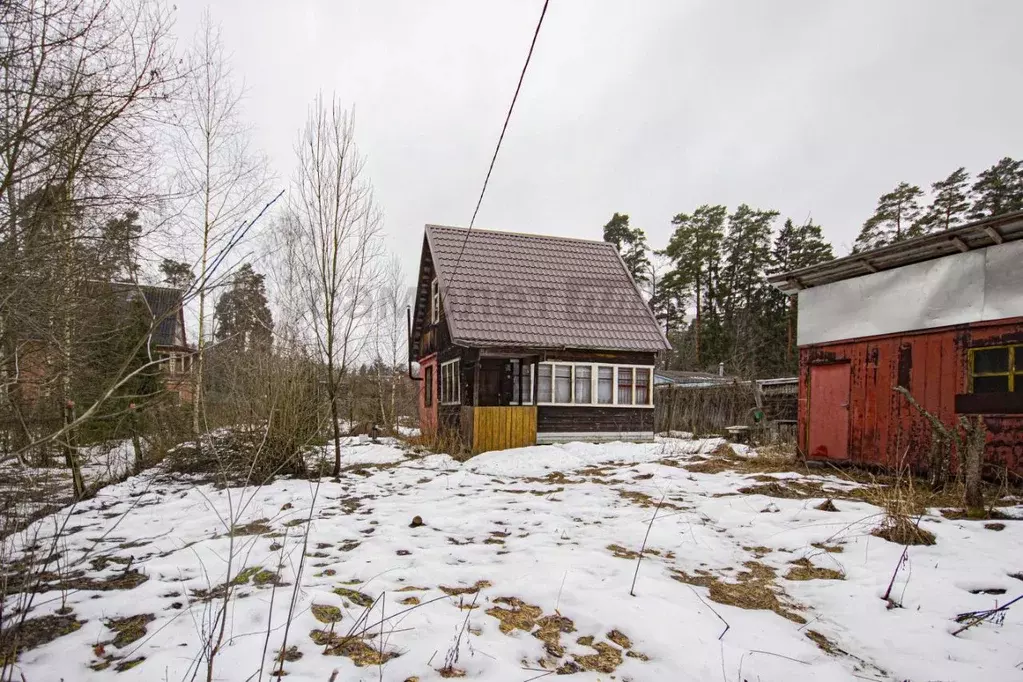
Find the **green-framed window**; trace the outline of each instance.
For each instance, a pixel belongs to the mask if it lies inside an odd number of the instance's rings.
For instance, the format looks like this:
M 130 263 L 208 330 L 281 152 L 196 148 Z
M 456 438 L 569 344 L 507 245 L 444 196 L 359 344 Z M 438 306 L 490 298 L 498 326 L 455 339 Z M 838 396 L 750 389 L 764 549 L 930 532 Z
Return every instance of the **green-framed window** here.
M 1023 345 L 1002 345 L 973 348 L 969 349 L 969 393 L 994 393 L 1023 392 Z

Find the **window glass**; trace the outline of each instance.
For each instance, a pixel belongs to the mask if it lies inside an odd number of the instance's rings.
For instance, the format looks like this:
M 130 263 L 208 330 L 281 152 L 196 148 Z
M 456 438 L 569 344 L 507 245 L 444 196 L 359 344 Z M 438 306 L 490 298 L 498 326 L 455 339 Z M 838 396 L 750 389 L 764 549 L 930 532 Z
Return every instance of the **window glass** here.
M 532 404 L 532 400 L 533 396 L 532 391 L 532 364 L 528 363 L 523 363 L 522 365 L 521 388 L 522 404 Z
M 1023 393 L 1023 374 L 1015 374 L 1014 383 L 1014 392 L 1018 392 Z M 1023 353 L 1023 351 L 1020 352 Z
M 637 369 L 635 378 L 636 382 L 635 397 L 635 403 L 638 405 L 644 405 L 649 404 L 649 369 Z
M 1009 392 L 1009 379 L 1008 375 L 994 375 L 992 376 L 978 376 L 973 378 L 973 393 L 988 393 Z
M 981 349 L 974 350 L 973 370 L 975 374 L 998 373 L 1009 371 L 1009 348 L 1003 347 L 1004 348 Z
M 572 403 L 572 367 L 568 365 L 554 365 L 555 389 L 555 403 Z
M 510 404 L 515 405 L 520 404 L 520 388 L 520 364 L 518 359 L 509 360 L 510 367 L 511 385 L 511 400 Z
M 589 404 L 592 402 L 591 397 L 592 392 L 591 385 L 592 368 L 589 366 L 582 365 L 575 367 L 575 385 L 574 402 L 577 404 Z
M 441 388 L 440 392 L 441 402 L 450 404 L 460 402 L 459 363 L 457 360 L 446 364 L 442 365 L 441 370 Z
M 618 394 L 617 403 L 624 405 L 632 405 L 633 368 L 618 367 Z
M 428 407 L 432 406 L 433 402 L 433 393 L 434 389 L 433 382 L 433 366 L 426 366 L 424 374 L 424 405 Z
M 613 367 L 605 366 L 598 367 L 597 402 L 601 404 L 611 404 L 613 401 Z
M 540 364 L 537 368 L 537 403 L 547 403 L 551 402 L 551 365 L 547 364 Z

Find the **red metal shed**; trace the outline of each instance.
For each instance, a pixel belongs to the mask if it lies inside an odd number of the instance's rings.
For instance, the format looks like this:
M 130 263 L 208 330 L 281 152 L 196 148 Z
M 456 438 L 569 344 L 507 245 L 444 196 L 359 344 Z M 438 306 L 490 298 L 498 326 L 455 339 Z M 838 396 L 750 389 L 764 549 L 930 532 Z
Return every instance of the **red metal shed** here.
M 988 460 L 1023 475 L 1023 212 L 993 218 L 770 278 L 771 283 L 786 293 L 798 296 L 800 361 L 798 446 L 808 458 L 851 461 L 892 466 L 904 459 L 919 466 L 925 464 L 930 446 L 930 425 L 895 387 L 903 385 L 924 408 L 951 426 L 963 414 L 982 415 L 988 430 Z

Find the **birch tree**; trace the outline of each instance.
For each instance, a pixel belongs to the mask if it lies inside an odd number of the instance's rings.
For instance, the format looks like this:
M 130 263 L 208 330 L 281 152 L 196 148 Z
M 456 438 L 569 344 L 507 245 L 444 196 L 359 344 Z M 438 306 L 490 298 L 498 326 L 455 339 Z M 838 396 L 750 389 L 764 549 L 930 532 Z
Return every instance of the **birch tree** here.
M 407 355 L 407 333 L 405 311 L 411 296 L 400 259 L 392 254 L 383 271 L 375 303 L 377 313 L 373 331 L 375 350 L 375 368 L 377 375 L 377 388 L 380 414 L 393 433 L 398 433 L 398 404 L 399 382 L 402 371 L 402 358 Z
M 247 130 L 241 123 L 243 93 L 237 88 L 224 48 L 219 27 L 215 25 L 208 12 L 204 14 L 188 59 L 190 70 L 186 103 L 179 122 L 181 133 L 179 149 L 182 189 L 189 203 L 186 209 L 189 238 L 196 243 L 196 299 L 198 311 L 197 345 L 192 376 L 193 385 L 192 426 L 196 439 L 201 432 L 201 417 L 203 405 L 203 381 L 208 330 L 207 298 L 214 287 L 213 264 L 221 264 L 227 253 L 236 246 L 237 229 L 265 200 L 268 188 L 268 174 L 265 159 L 251 149 Z
M 0 5 L 0 58 L 4 66 L 0 91 L 0 210 L 3 226 L 3 280 L 0 284 L 3 384 L 18 393 L 22 339 L 32 333 L 47 346 L 47 372 L 56 379 L 67 463 L 72 468 L 76 498 L 85 494 L 69 429 L 76 420 L 74 408 L 75 356 L 82 303 L 86 296 L 79 284 L 89 278 L 87 252 L 112 216 L 156 200 L 148 179 L 152 176 L 154 131 L 175 91 L 175 69 L 168 42 L 169 16 L 162 6 L 128 0 L 118 3 L 77 0 L 44 0 Z M 29 197 L 45 197 L 45 210 Z M 17 398 L 6 405 L 18 411 Z
M 341 464 L 341 387 L 352 362 L 364 349 L 369 337 L 367 331 L 380 251 L 381 216 L 374 200 L 371 184 L 365 176 L 364 159 L 355 145 L 353 118 L 334 97 L 328 104 L 321 96 L 314 101 L 297 145 L 298 166 L 291 194 L 290 209 L 282 231 L 282 253 L 287 262 L 288 282 L 296 289 L 304 320 L 323 364 L 323 383 L 326 389 L 335 459 L 332 476 L 339 477 Z

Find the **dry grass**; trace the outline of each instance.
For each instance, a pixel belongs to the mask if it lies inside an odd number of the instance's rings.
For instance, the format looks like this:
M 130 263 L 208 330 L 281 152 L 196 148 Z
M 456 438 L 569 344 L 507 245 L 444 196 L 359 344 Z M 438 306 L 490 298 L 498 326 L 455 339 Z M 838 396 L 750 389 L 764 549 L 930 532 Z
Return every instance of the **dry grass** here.
M 494 600 L 494 604 L 503 604 L 511 608 L 496 606 L 486 611 L 487 614 L 499 620 L 499 628 L 502 633 L 508 634 L 517 629 L 529 632 L 535 627 L 537 620 L 543 615 L 540 607 L 528 604 L 515 597 L 500 597 Z
M 835 645 L 836 644 L 822 634 L 814 630 L 807 630 L 806 635 L 811 640 L 823 651 L 832 655 L 844 655 L 847 653 Z
M 840 580 L 844 579 L 844 575 L 839 571 L 833 569 L 814 566 L 807 558 L 802 558 L 794 561 L 790 562 L 793 566 L 783 577 L 788 580 L 804 581 L 811 580 Z
M 589 646 L 597 651 L 597 653 L 588 655 L 578 656 L 574 656 L 575 662 L 585 670 L 609 674 L 613 673 L 617 668 L 622 663 L 623 659 L 621 650 L 605 642 L 597 642 Z
M 626 548 L 617 544 L 611 544 L 606 547 L 617 558 L 621 558 L 630 560 L 639 558 L 640 554 L 637 552 Z
M 755 561 L 748 561 L 743 564 L 747 570 L 739 573 L 736 577 L 737 582 L 726 582 L 707 571 L 697 571 L 699 575 L 693 576 L 676 569 L 672 569 L 672 577 L 680 582 L 709 588 L 709 595 L 712 601 L 745 609 L 772 611 L 793 622 L 804 623 L 806 619 L 789 609 L 798 607 L 784 603 L 779 598 L 778 594 L 784 594 L 774 583 L 775 569 Z
M 486 580 L 480 580 L 471 586 L 456 587 L 438 586 L 438 589 L 450 596 L 457 596 L 471 594 L 475 593 L 483 589 L 491 587 L 493 584 Z
M 815 542 L 811 546 L 824 551 L 831 553 L 840 553 L 844 552 L 844 547 L 840 545 L 829 545 L 825 543 Z
M 325 647 L 323 653 L 325 655 L 341 656 L 349 658 L 357 667 L 365 667 L 382 665 L 388 661 L 399 656 L 398 653 L 385 651 L 375 648 L 363 639 L 352 636 L 344 636 L 322 630 L 312 630 L 309 637 L 318 645 Z
M 332 605 L 312 604 L 311 611 L 313 615 L 319 622 L 327 624 L 336 623 L 342 621 L 342 612 L 340 608 Z
M 13 625 L 0 631 L 0 667 L 15 663 L 20 653 L 48 643 L 60 637 L 78 630 L 86 622 L 77 620 L 73 613 L 68 615 L 51 615 L 26 620 L 22 623 Z
M 366 594 L 356 590 L 344 587 L 337 587 L 332 591 L 337 595 L 360 607 L 367 608 L 371 606 L 374 602 L 373 598 Z
M 141 614 L 134 616 L 110 620 L 105 623 L 105 626 L 117 633 L 111 643 L 118 648 L 122 648 L 140 639 L 147 634 L 147 624 L 155 619 L 155 614 Z
M 880 526 L 870 534 L 900 545 L 936 545 L 936 538 L 934 534 L 920 527 L 908 517 L 902 516 L 887 516 Z

